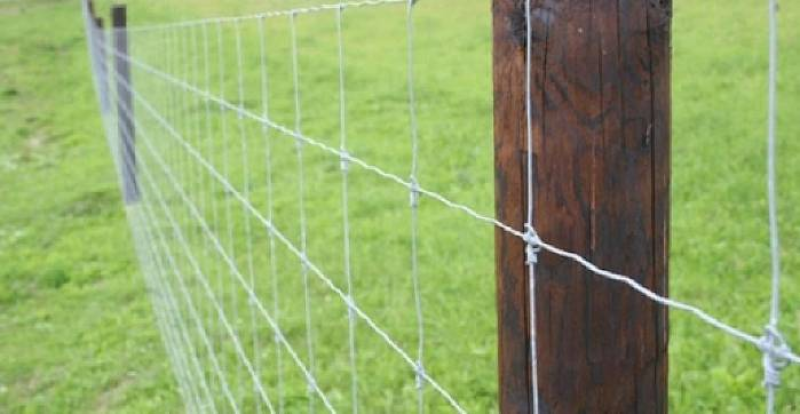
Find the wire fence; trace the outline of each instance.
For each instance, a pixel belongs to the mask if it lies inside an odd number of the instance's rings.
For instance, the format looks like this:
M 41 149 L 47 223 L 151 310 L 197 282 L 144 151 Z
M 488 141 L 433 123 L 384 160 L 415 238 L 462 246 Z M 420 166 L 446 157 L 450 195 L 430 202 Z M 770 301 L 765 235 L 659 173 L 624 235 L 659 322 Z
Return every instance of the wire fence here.
M 550 254 L 566 259 L 613 283 L 620 283 L 660 305 L 692 315 L 704 323 L 762 352 L 769 412 L 773 412 L 782 368 L 800 362 L 800 357 L 789 348 L 778 329 L 779 274 L 775 174 L 775 135 L 777 44 L 777 5 L 771 0 L 769 166 L 770 227 L 773 257 L 773 303 L 765 334 L 747 332 L 698 307 L 658 294 L 631 277 L 603 269 L 581 256 L 540 239 L 533 225 L 533 158 L 527 159 L 527 218 L 525 228 L 515 228 L 420 183 L 419 104 L 415 91 L 415 0 L 369 0 L 157 25 L 99 29 L 86 2 L 83 12 L 104 128 L 126 196 L 130 224 L 159 327 L 184 401 L 192 412 L 374 411 L 379 407 L 421 412 L 446 408 L 458 412 L 489 410 L 493 401 L 476 402 L 470 377 L 453 371 L 470 354 L 457 345 L 448 345 L 448 324 L 469 332 L 471 321 L 459 322 L 458 308 L 443 309 L 440 302 L 459 300 L 432 294 L 423 264 L 434 260 L 452 262 L 473 251 L 447 250 L 448 258 L 421 237 L 421 206 L 429 203 L 457 217 L 453 222 L 511 234 L 526 244 L 532 303 L 528 312 L 535 312 L 535 270 L 539 255 Z M 348 50 L 347 28 L 378 14 L 395 24 L 388 29 L 404 65 L 392 88 L 405 91 L 389 110 L 407 123 L 395 129 L 388 148 L 398 155 L 381 158 L 385 137 L 370 137 L 371 143 L 354 150 L 351 123 L 363 124 L 364 108 L 348 99 L 352 90 L 374 87 L 349 71 L 358 71 L 359 59 Z M 526 60 L 527 120 L 527 147 L 532 148 L 531 75 L 532 24 L 528 19 Z M 397 249 L 405 258 L 374 265 L 377 249 Z M 535 335 L 531 349 L 534 400 L 538 396 Z M 378 279 L 389 286 L 386 295 L 373 295 Z M 320 78 L 335 79 L 333 87 L 316 90 Z M 441 280 L 453 280 L 462 269 L 455 265 Z M 526 17 L 531 19 L 530 0 L 525 0 Z

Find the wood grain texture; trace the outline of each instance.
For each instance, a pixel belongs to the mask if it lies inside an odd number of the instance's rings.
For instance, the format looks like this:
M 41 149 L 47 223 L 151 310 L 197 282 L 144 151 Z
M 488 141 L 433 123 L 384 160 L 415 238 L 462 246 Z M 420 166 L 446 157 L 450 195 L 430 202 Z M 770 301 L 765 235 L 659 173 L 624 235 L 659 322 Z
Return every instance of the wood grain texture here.
M 604 268 L 626 274 L 661 294 L 667 294 L 670 162 L 670 39 L 671 5 L 669 0 L 531 0 L 533 86 L 534 223 L 541 237 L 553 244 L 582 255 Z M 667 356 L 667 311 L 624 286 L 593 275 L 569 261 L 545 253 L 537 267 L 537 350 L 539 357 L 540 412 L 576 412 L 643 413 L 666 412 Z M 524 0 L 493 0 L 497 218 L 517 228 L 522 228 L 526 211 L 525 176 L 526 143 L 525 130 L 525 27 Z M 500 406 L 503 413 L 531 413 L 527 278 L 524 265 L 523 242 L 498 230 L 496 237 L 499 338 Z

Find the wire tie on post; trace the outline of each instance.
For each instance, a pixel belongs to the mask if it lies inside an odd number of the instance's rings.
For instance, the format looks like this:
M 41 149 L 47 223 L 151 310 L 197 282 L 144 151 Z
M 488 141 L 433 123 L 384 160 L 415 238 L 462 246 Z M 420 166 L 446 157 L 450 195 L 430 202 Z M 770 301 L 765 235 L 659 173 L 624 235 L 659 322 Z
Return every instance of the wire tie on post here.
M 276 330 L 274 334 L 274 340 L 276 344 L 280 344 L 282 341 L 282 333 L 278 330 Z
M 789 362 L 784 355 L 792 353 L 790 349 L 782 335 L 774 325 L 768 325 L 765 330 L 765 334 L 761 339 L 761 351 L 763 352 L 764 382 L 764 386 L 768 388 L 778 388 L 781 384 L 781 371 L 788 366 Z
M 523 240 L 526 244 L 526 265 L 535 265 L 538 261 L 538 256 L 541 251 L 541 240 L 538 234 L 534 228 L 529 224 L 525 224 L 526 231 L 523 235 Z

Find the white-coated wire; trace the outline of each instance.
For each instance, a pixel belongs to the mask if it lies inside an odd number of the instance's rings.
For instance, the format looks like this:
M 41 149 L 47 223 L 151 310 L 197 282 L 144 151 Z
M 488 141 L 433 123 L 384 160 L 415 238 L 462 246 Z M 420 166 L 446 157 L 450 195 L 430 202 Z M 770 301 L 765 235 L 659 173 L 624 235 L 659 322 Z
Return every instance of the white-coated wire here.
M 541 239 L 537 239 L 540 247 L 550 253 L 575 262 L 595 274 L 612 281 L 623 283 L 659 305 L 670 307 L 691 314 L 700 320 L 733 337 L 748 343 L 762 350 L 769 350 L 795 364 L 800 364 L 800 357 L 795 353 L 767 346 L 757 337 L 725 323 L 695 306 L 662 296 L 648 289 L 628 276 L 602 269 L 580 255 L 559 248 Z M 414 186 L 408 181 L 379 167 L 369 163 L 349 153 L 345 153 L 308 136 L 297 133 L 289 128 L 249 111 L 245 111 L 244 116 L 262 124 L 266 124 L 272 129 L 288 137 L 301 140 L 306 144 L 348 161 L 352 165 L 356 165 L 381 177 L 411 190 Z M 455 202 L 436 192 L 420 187 L 416 187 L 421 195 L 439 202 L 445 206 L 459 211 L 477 220 L 491 224 L 504 231 L 525 241 L 525 233 L 491 217 L 477 212 L 468 206 Z M 236 106 L 218 97 L 179 80 L 129 56 L 122 57 L 144 70 L 161 78 L 167 82 L 174 83 L 187 90 L 197 93 L 229 110 L 237 110 Z M 134 90 L 134 94 L 162 124 L 166 121 L 154 110 Z
M 349 164 L 346 159 L 341 159 L 340 164 L 342 179 L 342 205 L 343 227 L 343 253 L 347 295 L 353 301 L 353 285 L 350 252 L 349 196 Z M 340 151 L 347 153 L 346 103 L 345 70 L 345 60 L 343 32 L 344 7 L 340 7 L 336 12 L 338 52 L 339 78 L 339 104 L 340 126 Z M 356 315 L 348 302 L 348 338 L 351 379 L 351 397 L 352 413 L 357 414 L 359 410 L 358 395 L 358 381 L 356 342 Z

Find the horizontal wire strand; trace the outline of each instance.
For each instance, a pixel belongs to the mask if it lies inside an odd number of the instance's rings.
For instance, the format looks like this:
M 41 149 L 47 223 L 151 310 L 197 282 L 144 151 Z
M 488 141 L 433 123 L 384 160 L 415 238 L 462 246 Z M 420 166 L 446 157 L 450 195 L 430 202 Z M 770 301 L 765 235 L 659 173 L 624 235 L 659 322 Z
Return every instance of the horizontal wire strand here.
M 405 3 L 408 0 L 366 0 L 364 1 L 355 1 L 307 7 L 279 10 L 246 15 L 210 18 L 193 20 L 182 21 L 170 23 L 136 26 L 125 28 L 129 32 L 144 32 L 159 31 L 177 27 L 187 27 L 212 23 L 226 23 L 269 18 L 273 18 L 304 14 L 309 14 L 342 9 L 362 8 L 365 7 Z

